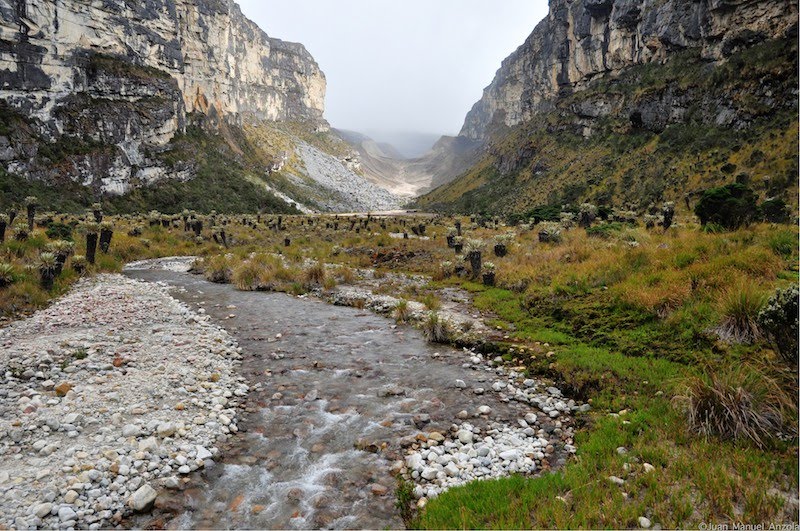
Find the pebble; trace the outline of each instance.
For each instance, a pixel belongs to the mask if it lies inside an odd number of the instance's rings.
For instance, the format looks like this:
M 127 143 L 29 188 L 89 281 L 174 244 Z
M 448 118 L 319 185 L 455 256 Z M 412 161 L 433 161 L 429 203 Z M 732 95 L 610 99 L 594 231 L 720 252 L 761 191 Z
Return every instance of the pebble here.
M 33 510 L 33 514 L 39 518 L 43 518 L 51 513 L 54 504 L 47 502 L 36 505 Z
M 458 440 L 463 444 L 471 444 L 473 441 L 473 435 L 472 431 L 464 429 L 460 429 L 457 434 Z
M 640 516 L 638 519 L 638 523 L 641 529 L 649 529 L 652 525 L 650 520 L 644 516 Z
M 66 506 L 62 506 L 58 511 L 58 517 L 62 522 L 67 521 L 74 520 L 77 518 L 77 514 L 73 508 Z
M 156 500 L 157 496 L 157 491 L 148 484 L 146 483 L 137 489 L 130 498 L 129 505 L 134 511 L 141 512 L 148 510 Z

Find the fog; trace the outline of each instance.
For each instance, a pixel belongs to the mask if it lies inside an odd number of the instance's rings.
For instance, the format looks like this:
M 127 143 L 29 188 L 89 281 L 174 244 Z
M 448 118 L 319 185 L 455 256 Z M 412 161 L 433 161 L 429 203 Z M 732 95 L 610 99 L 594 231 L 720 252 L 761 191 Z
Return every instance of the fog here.
M 502 60 L 518 47 L 547 13 L 547 0 L 239 0 L 243 13 L 256 22 L 272 37 L 303 43 L 318 62 L 327 77 L 326 118 L 334 127 L 364 132 L 380 140 L 403 133 L 424 133 L 427 139 L 434 135 L 459 133 L 465 115 L 491 81 Z

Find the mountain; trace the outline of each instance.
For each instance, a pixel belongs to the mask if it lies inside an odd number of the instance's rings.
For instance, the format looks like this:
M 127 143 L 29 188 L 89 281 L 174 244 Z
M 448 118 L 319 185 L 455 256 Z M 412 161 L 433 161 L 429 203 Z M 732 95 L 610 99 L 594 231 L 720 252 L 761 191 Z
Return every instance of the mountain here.
M 786 194 L 797 187 L 797 3 L 790 0 L 551 0 L 549 13 L 518 50 L 508 57 L 469 114 L 458 137 L 482 143 L 480 160 L 466 173 L 418 200 L 422 207 L 452 210 L 522 212 L 536 205 L 589 201 L 643 208 L 654 201 L 677 200 L 688 206 L 696 193 L 709 185 L 736 179 L 753 183 L 761 195 Z
M 361 133 L 336 129 L 336 133 L 352 147 L 355 152 L 353 160 L 365 177 L 369 181 L 399 197 L 410 200 L 434 188 L 451 180 L 468 169 L 476 160 L 478 142 L 462 137 L 441 137 L 423 156 L 416 158 L 405 158 L 393 146 L 378 142 Z
M 404 158 L 409 159 L 420 158 L 429 152 L 440 137 L 438 134 L 396 131 L 374 130 L 365 130 L 364 133 L 386 148 L 391 145 L 391 149 L 397 152 L 397 158 Z
M 293 211 L 293 205 L 306 202 L 324 210 L 383 208 L 398 201 L 381 190 L 354 193 L 369 183 L 349 170 L 323 116 L 327 80 L 304 46 L 272 38 L 244 16 L 233 0 L 151 0 L 136 3 L 125 0 L 0 1 L 0 192 L 0 205 L 20 201 L 26 193 L 39 196 L 46 206 L 77 210 L 96 200 L 106 201 L 108 210 L 196 209 Z M 289 152 L 301 151 L 312 170 L 298 169 L 291 180 L 272 171 Z M 256 144 L 266 135 L 274 140 L 271 148 Z M 300 194 L 292 199 L 282 188 Z

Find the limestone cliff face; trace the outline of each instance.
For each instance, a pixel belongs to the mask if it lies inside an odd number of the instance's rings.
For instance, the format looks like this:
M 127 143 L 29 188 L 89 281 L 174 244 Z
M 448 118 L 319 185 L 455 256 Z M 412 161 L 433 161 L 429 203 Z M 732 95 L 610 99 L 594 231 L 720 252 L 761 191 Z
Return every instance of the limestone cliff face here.
M 467 116 L 460 135 L 473 139 L 484 140 L 492 123 L 512 126 L 531 120 L 538 113 L 552 109 L 558 97 L 579 91 L 598 76 L 613 76 L 628 67 L 651 62 L 663 62 L 675 53 L 688 48 L 696 48 L 709 61 L 719 61 L 743 47 L 781 36 L 797 24 L 797 2 L 793 0 L 551 0 L 549 14 L 535 29 L 523 45 L 503 62 L 493 81 Z M 594 109 L 593 114 L 604 110 Z
M 49 143 L 71 138 L 82 141 L 81 157 L 69 151 L 65 166 L 42 160 L 35 144 L 19 130 L 0 140 L 0 160 L 9 171 L 31 178 L 67 177 L 112 193 L 124 193 L 133 186 L 165 178 L 191 178 L 191 164 L 178 164 L 168 168 L 156 164 L 148 155 L 164 147 L 178 133 L 185 131 L 188 112 L 207 116 L 207 123 L 257 120 L 313 122 L 326 129 L 323 117 L 326 82 L 323 74 L 304 46 L 270 38 L 255 24 L 244 17 L 234 0 L 57 0 L 0 0 L 0 99 L 8 108 L 27 119 L 34 135 Z

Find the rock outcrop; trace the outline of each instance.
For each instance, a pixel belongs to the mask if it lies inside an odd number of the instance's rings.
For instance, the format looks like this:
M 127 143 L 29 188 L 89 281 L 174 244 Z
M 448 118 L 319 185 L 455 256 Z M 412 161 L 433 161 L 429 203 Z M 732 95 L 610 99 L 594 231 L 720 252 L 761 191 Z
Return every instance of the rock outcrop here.
M 479 159 L 469 170 L 417 200 L 418 207 L 475 213 L 498 212 L 520 215 L 542 205 L 573 205 L 588 202 L 644 212 L 662 201 L 673 201 L 689 212 L 693 199 L 705 189 L 734 181 L 749 182 L 761 198 L 780 197 L 796 205 L 798 64 L 797 59 L 797 0 L 551 0 L 549 13 L 520 48 L 504 61 L 494 80 L 467 116 L 459 137 L 481 144 Z
M 485 140 L 493 124 L 512 126 L 532 120 L 538 114 L 553 109 L 558 98 L 581 90 L 591 81 L 601 76 L 613 76 L 634 65 L 664 62 L 677 52 L 691 48 L 698 49 L 703 57 L 711 61 L 718 61 L 745 47 L 785 35 L 787 30 L 797 25 L 797 1 L 791 0 L 551 0 L 549 14 L 518 49 L 503 62 L 493 81 L 467 116 L 460 135 L 472 139 Z
M 151 157 L 186 129 L 188 119 L 200 115 L 207 127 L 261 120 L 310 122 L 325 130 L 323 115 L 326 81 L 317 64 L 302 45 L 270 38 L 254 23 L 244 17 L 234 0 L 168 0 L 87 2 L 79 0 L 0 0 L 0 95 L 5 114 L 24 118 L 24 127 L 18 122 L 8 135 L 0 136 L 0 160 L 8 171 L 30 179 L 54 180 L 67 178 L 108 193 L 125 193 L 132 187 L 166 178 L 189 179 L 192 175 L 191 163 L 165 165 Z

